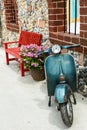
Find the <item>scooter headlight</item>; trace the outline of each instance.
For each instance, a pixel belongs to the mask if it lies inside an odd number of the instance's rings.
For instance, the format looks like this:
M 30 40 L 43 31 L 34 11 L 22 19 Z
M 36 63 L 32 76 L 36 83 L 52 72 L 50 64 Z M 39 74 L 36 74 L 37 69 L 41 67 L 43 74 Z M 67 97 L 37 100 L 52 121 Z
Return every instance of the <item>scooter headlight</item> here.
M 55 55 L 56 54 L 60 53 L 61 49 L 61 47 L 57 44 L 56 44 L 52 46 L 52 51 Z

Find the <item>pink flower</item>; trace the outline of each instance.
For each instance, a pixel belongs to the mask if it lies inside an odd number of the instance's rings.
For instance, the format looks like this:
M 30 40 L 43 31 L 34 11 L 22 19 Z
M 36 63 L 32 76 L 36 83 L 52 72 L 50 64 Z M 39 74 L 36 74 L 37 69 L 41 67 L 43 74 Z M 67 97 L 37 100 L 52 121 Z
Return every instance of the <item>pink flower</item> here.
M 40 64 L 37 63 L 33 63 L 30 65 L 36 67 Z
M 32 57 L 33 57 L 33 53 L 29 52 L 28 52 L 27 56 Z

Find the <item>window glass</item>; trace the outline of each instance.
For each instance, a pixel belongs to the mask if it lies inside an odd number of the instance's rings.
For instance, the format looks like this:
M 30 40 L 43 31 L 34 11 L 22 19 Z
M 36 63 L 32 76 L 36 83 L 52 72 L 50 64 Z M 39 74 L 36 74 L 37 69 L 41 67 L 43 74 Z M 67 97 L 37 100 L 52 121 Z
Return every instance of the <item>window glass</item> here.
M 69 0 L 67 1 L 67 30 L 69 32 L 70 29 L 70 33 L 75 33 L 75 27 L 76 27 L 76 34 L 80 34 L 80 10 L 79 11 L 80 3 L 79 0 Z M 69 2 L 71 3 L 69 4 Z M 69 19 L 69 17 L 71 18 Z M 75 24 L 75 22 L 77 23 Z M 69 8 L 71 8 L 69 9 Z M 69 7 L 70 6 L 70 7 Z M 69 16 L 70 15 L 70 16 Z M 69 21 L 70 20 L 70 21 Z M 70 24 L 70 25 L 69 25 Z M 75 26 L 76 25 L 76 26 Z

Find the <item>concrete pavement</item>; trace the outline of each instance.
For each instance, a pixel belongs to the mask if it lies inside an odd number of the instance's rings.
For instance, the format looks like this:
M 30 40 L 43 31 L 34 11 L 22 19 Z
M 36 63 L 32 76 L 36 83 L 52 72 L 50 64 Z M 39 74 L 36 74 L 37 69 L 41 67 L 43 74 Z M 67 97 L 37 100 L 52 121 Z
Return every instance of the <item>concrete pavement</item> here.
M 78 105 L 73 105 L 74 115 L 74 120 L 73 124 L 71 128 L 67 128 L 63 123 L 61 117 L 60 112 L 58 112 L 56 108 L 56 104 L 54 101 L 54 97 L 52 97 L 52 106 L 50 107 L 48 107 L 48 98 L 47 93 L 46 82 L 45 80 L 43 81 L 38 82 L 33 80 L 29 73 L 30 72 L 26 73 L 25 77 L 21 77 L 20 75 L 19 64 L 16 62 L 10 62 L 10 65 L 7 66 L 5 62 L 5 57 L 4 48 L 1 47 L 0 50 L 0 130 L 87 130 L 87 98 L 83 98 L 80 94 L 76 94 L 77 104 Z

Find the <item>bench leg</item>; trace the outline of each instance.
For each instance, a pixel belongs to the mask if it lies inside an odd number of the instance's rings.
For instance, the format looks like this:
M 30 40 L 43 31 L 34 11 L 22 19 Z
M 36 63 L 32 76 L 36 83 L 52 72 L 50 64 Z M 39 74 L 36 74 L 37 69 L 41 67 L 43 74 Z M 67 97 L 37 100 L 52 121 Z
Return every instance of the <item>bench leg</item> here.
M 6 63 L 8 66 L 9 62 L 9 57 L 7 51 L 6 53 Z
M 24 63 L 22 62 L 20 62 L 20 64 L 21 76 L 24 76 Z

